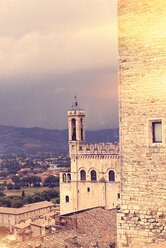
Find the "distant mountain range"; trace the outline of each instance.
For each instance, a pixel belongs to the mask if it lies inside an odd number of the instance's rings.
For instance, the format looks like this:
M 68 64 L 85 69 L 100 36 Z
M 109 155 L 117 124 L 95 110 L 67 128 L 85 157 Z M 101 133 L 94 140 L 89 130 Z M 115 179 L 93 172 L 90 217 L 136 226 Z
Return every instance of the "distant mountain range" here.
M 10 126 L 0 126 L 0 154 L 8 154 L 13 153 L 17 154 L 25 152 L 31 154 L 39 152 L 44 153 L 42 152 L 68 153 L 68 130 L 57 130 L 47 129 L 35 127 L 31 128 L 25 128 Z M 86 131 L 86 143 L 114 142 L 119 140 L 119 129 L 118 128 L 114 129 L 109 129 L 90 131 Z

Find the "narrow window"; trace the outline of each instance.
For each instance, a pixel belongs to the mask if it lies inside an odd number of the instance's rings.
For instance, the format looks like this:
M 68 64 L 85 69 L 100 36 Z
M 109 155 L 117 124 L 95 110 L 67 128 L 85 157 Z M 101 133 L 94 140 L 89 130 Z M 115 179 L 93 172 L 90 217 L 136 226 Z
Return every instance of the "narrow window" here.
M 113 170 L 110 170 L 109 173 L 109 181 L 110 181 L 114 182 L 115 180 L 115 174 Z
M 93 170 L 91 172 L 91 181 L 96 181 L 97 179 L 96 172 L 97 171 Z
M 81 128 L 81 140 L 83 140 L 83 128 Z
M 63 182 L 66 182 L 66 176 L 65 172 L 62 176 L 63 180 Z
M 72 140 L 75 141 L 76 141 L 76 120 L 74 119 L 72 119 Z
M 81 140 L 83 140 L 83 121 L 81 117 Z
M 90 188 L 88 186 L 87 191 L 88 192 L 90 192 Z
M 86 174 L 85 170 L 81 170 L 80 173 L 80 175 L 81 181 L 85 181 L 86 179 Z
M 71 182 L 71 174 L 69 172 L 67 175 L 67 182 Z
M 118 193 L 118 199 L 120 199 L 120 193 Z
M 69 196 L 66 196 L 66 202 L 69 202 Z
M 160 122 L 152 122 L 153 137 L 153 143 L 161 143 L 162 141 L 162 123 Z

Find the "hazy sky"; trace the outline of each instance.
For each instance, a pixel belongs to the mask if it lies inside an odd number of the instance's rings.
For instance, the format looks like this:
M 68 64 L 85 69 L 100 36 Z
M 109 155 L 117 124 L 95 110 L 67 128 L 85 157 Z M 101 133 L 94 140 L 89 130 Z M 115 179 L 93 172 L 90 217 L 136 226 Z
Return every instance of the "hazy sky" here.
M 79 100 L 79 106 L 86 109 L 86 125 L 87 129 L 91 129 L 110 128 L 118 126 L 117 77 L 117 37 L 116 0 L 0 0 L 0 125 L 11 125 L 28 127 L 36 126 L 57 129 L 63 129 L 67 127 L 66 111 L 71 107 L 73 98 L 76 93 Z

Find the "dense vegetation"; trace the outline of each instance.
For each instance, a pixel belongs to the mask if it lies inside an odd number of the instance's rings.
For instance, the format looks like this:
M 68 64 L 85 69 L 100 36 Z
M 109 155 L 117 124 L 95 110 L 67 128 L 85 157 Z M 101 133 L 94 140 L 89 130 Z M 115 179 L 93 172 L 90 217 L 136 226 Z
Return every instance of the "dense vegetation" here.
M 40 192 L 33 194 L 35 195 L 27 195 L 27 197 L 23 189 L 21 196 L 11 196 L 5 197 L 7 196 L 1 196 L 0 199 L 0 207 L 7 207 L 18 208 L 23 206 L 23 205 L 37 202 L 44 201 L 51 201 L 54 203 L 59 203 L 60 201 L 59 195 L 59 191 L 54 189 L 50 189 L 52 190 L 46 190 L 39 193 Z

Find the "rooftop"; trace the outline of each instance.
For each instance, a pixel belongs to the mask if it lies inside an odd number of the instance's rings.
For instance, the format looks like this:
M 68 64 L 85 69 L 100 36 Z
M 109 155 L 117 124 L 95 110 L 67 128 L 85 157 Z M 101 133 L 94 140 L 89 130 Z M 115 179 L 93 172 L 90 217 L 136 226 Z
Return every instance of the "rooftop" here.
M 14 208 L 0 207 L 0 215 L 1 213 L 6 214 L 15 214 L 13 215 L 22 214 L 28 212 L 34 211 L 40 209 L 48 207 L 51 207 L 56 206 L 52 203 L 47 201 L 41 201 L 43 202 L 39 202 L 25 205 L 23 207 L 19 208 Z

